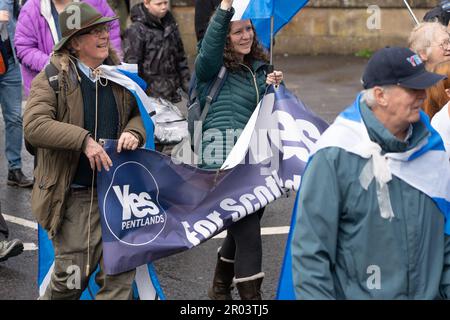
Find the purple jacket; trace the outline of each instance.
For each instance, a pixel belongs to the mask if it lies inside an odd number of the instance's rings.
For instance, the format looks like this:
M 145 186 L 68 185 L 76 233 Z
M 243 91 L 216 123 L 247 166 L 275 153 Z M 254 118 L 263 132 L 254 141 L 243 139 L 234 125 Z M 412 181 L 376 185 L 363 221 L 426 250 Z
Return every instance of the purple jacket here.
M 53 19 L 51 13 L 50 0 L 28 0 L 21 9 L 16 28 L 15 41 L 15 45 L 17 56 L 21 64 L 22 75 L 26 95 L 28 95 L 33 78 L 43 69 L 48 62 L 57 38 L 55 27 L 53 25 Z M 112 28 L 110 34 L 110 39 L 112 46 L 116 49 L 120 56 L 122 56 L 121 40 L 120 35 L 120 27 L 118 19 L 112 23 Z M 107 3 L 107 0 L 83 0 L 92 6 L 96 9 L 104 16 L 115 16 L 114 12 Z

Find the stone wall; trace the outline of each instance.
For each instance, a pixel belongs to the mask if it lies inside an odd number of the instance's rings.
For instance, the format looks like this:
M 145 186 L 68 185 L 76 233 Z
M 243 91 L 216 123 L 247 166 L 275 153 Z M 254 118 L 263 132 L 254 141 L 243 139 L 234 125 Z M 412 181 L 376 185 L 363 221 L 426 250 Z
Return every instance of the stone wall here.
M 376 0 L 371 1 L 357 0 L 312 0 L 308 3 L 307 7 L 329 8 L 331 7 L 336 8 L 365 8 L 372 4 L 375 4 L 381 7 L 392 8 L 404 8 L 404 4 L 402 0 Z M 433 7 L 439 3 L 439 0 L 409 0 L 408 2 L 412 7 L 417 8 L 428 8 Z M 175 7 L 186 6 L 194 6 L 195 0 L 170 0 L 171 4 Z M 131 0 L 131 3 L 141 2 L 143 0 Z
M 275 54 L 354 54 L 361 51 L 374 50 L 389 45 L 406 46 L 409 33 L 414 26 L 414 22 L 410 16 L 402 0 L 375 0 L 370 1 L 356 0 L 311 0 L 307 6 L 296 15 L 293 19 L 276 37 L 276 45 L 274 49 Z M 172 10 L 178 22 L 187 54 L 193 56 L 196 52 L 196 41 L 194 29 L 194 10 L 193 6 L 194 0 L 171 0 Z M 408 0 L 418 19 L 421 20 L 425 13 L 439 2 L 438 0 Z M 369 7 L 372 5 L 377 5 L 380 11 L 374 11 L 377 7 Z M 375 14 L 380 19 L 375 21 Z
M 404 8 L 405 6 L 403 0 L 376 0 L 371 1 L 357 0 L 313 0 L 308 3 L 307 7 L 326 8 L 366 8 L 371 5 L 377 5 L 383 8 Z M 441 1 L 437 0 L 409 0 L 408 2 L 412 8 L 430 8 L 435 6 Z

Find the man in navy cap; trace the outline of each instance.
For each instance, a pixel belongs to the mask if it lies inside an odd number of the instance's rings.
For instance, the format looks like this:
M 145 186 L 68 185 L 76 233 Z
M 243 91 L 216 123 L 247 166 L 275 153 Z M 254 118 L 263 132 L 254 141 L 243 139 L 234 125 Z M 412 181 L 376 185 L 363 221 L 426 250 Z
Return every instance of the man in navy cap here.
M 407 48 L 385 48 L 375 53 L 368 63 L 362 79 L 364 90 L 357 98 L 355 102 L 338 117 L 317 142 L 303 177 L 295 214 L 296 221 L 291 244 L 294 289 L 297 299 L 423 299 L 450 298 L 450 239 L 445 233 L 450 233 L 450 223 L 446 223 L 446 215 L 450 214 L 450 168 L 439 136 L 430 130 L 428 118 L 420 110 L 426 95 L 424 90 L 445 77 L 428 72 L 419 56 Z

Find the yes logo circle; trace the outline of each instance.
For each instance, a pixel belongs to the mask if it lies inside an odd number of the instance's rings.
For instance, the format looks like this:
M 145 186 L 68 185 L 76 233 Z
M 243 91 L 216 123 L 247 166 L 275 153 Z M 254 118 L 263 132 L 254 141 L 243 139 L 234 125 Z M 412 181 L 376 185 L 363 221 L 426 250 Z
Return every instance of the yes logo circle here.
M 130 161 L 122 164 L 115 169 L 111 183 L 106 192 L 103 205 L 103 212 L 106 224 L 109 230 L 116 239 L 121 242 L 133 246 L 139 246 L 148 244 L 155 240 L 164 229 L 166 223 L 167 217 L 166 213 L 159 203 L 159 187 L 154 177 L 147 168 L 138 162 Z

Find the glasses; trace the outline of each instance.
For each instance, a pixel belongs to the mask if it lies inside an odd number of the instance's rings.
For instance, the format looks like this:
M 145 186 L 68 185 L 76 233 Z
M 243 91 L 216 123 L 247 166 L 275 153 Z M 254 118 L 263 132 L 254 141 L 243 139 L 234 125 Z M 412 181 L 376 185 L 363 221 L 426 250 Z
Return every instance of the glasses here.
M 110 25 L 108 24 L 103 24 L 101 25 L 100 25 L 86 29 L 79 33 L 78 35 L 85 35 L 87 34 L 92 35 L 96 37 L 98 37 L 105 32 L 109 33 L 111 29 Z

